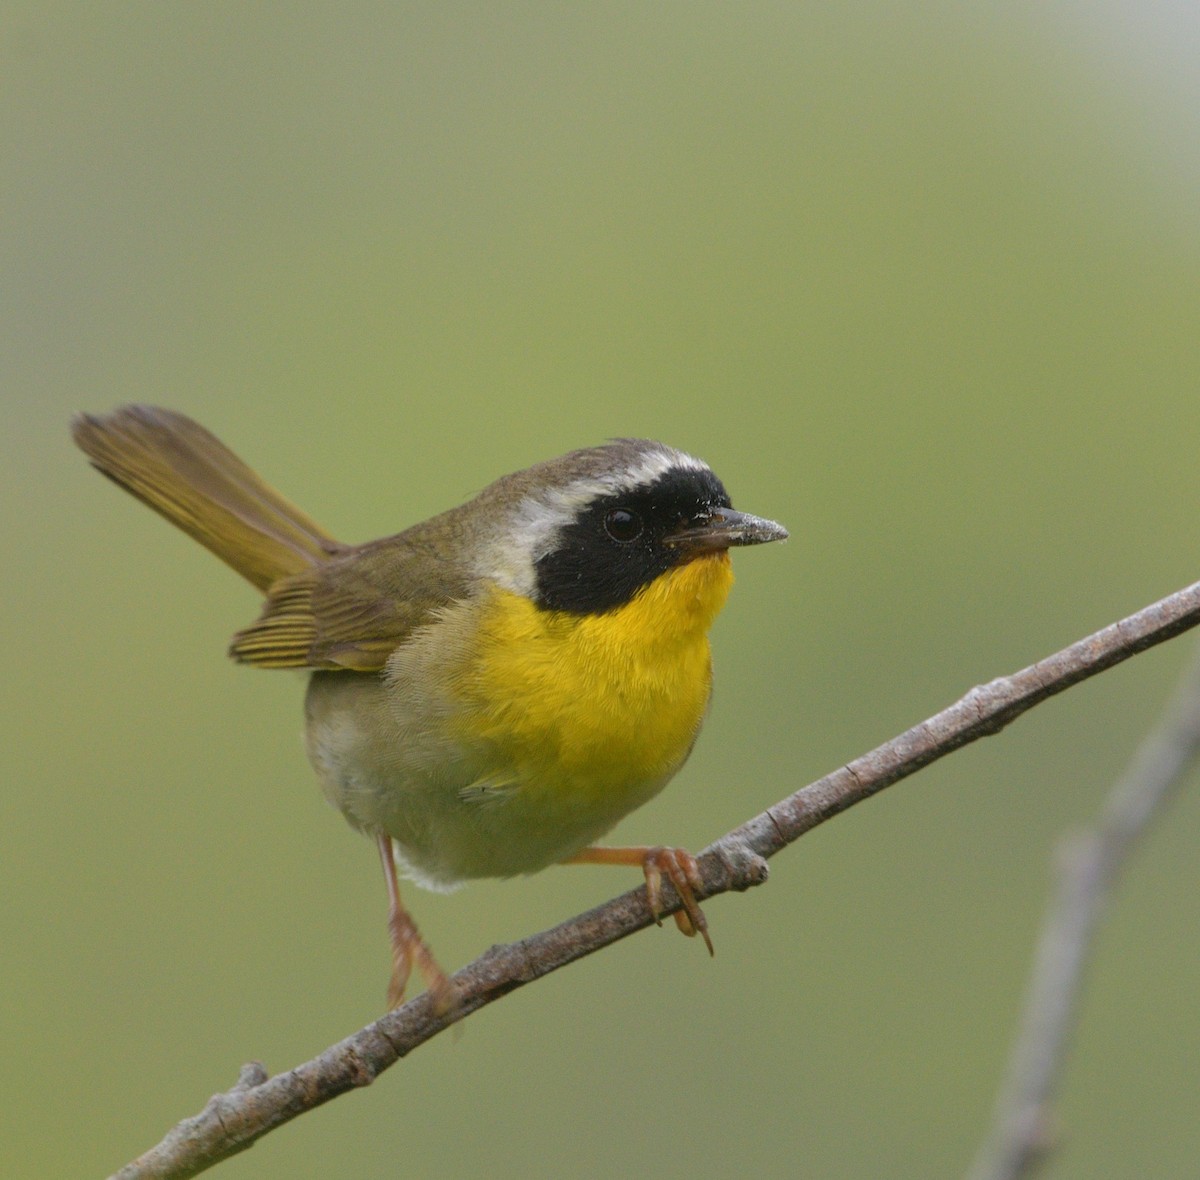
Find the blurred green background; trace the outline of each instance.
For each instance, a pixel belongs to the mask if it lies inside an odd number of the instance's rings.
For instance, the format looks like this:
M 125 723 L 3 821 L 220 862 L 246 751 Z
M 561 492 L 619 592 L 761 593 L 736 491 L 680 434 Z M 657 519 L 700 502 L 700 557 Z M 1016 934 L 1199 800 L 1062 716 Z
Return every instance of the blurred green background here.
M 376 855 L 322 802 L 300 747 L 301 678 L 235 668 L 222 657 L 228 635 L 257 614 L 256 595 L 209 555 L 90 471 L 66 434 L 71 412 L 150 400 L 193 414 L 341 538 L 381 536 L 459 501 L 507 470 L 617 434 L 655 435 L 710 459 L 742 507 L 786 522 L 790 544 L 737 555 L 738 587 L 714 634 L 718 682 L 711 720 L 685 773 L 615 835 L 699 847 L 749 815 L 950 702 L 972 685 L 1027 663 L 1197 578 L 1200 421 L 1200 30 L 1188 6 L 887 4 L 272 5 L 6 4 L 3 20 L 3 497 L 6 781 L 0 800 L 3 974 L 0 1175 L 101 1176 L 137 1154 L 258 1057 L 274 1072 L 305 1059 L 379 1014 L 388 962 Z M 775 860 L 768 887 L 709 904 L 718 957 L 667 930 L 648 932 L 504 1000 L 419 1051 L 372 1086 L 302 1119 L 223 1167 L 221 1176 L 958 1176 L 983 1134 L 1015 1021 L 1058 835 L 1091 815 L 1171 688 L 1193 642 L 1186 638 L 1123 666 L 824 827 Z M 1063 1098 L 1054 1179 L 1184 1174 L 1200 1155 L 1197 792 L 1191 790 L 1140 850 L 1103 933 Z M 409 900 L 447 966 L 557 921 L 635 883 L 613 870 L 576 869 Z

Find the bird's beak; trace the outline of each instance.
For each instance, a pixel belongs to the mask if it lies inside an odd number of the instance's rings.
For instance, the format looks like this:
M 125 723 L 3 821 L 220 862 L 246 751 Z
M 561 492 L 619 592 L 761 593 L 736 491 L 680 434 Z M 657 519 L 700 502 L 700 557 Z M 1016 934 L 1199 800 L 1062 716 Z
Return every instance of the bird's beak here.
M 731 547 L 761 544 L 788 538 L 788 532 L 784 527 L 772 521 L 728 508 L 713 508 L 704 519 L 689 522 L 682 528 L 664 537 L 666 543 L 695 556 L 725 550 Z

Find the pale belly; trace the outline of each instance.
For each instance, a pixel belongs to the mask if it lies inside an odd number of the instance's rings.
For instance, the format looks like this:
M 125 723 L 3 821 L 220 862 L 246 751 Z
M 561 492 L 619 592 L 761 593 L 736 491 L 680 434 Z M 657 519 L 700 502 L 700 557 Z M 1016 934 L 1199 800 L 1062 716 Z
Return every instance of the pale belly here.
M 528 873 L 563 859 L 603 836 L 625 815 L 657 794 L 687 759 L 706 710 L 711 680 L 707 627 L 664 629 L 659 618 L 653 644 L 630 632 L 630 621 L 602 615 L 600 622 L 549 616 L 519 601 L 497 599 L 491 611 L 458 608 L 418 633 L 393 656 L 385 673 L 315 672 L 311 678 L 306 704 L 308 753 L 327 796 L 355 828 L 392 837 L 411 875 L 423 884 L 443 888 L 468 878 Z
M 556 738 L 549 734 L 537 758 L 505 758 L 490 742 L 471 742 L 438 730 L 439 720 L 426 725 L 398 722 L 384 678 L 353 673 L 314 672 L 306 701 L 308 752 L 326 795 L 353 826 L 369 834 L 391 835 L 411 877 L 430 887 L 447 887 L 466 879 L 529 873 L 561 860 L 604 836 L 621 818 L 656 795 L 685 761 L 699 724 L 699 715 L 684 741 L 677 739 L 648 767 L 621 763 L 618 743 L 610 742 L 591 763 L 577 756 L 556 766 Z M 645 737 L 655 727 L 646 720 L 637 727 Z

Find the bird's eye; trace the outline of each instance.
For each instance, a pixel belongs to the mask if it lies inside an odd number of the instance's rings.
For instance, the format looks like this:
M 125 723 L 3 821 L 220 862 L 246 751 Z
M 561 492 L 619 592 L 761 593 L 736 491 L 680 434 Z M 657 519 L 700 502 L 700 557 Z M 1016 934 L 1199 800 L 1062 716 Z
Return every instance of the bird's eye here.
M 628 543 L 634 541 L 643 533 L 643 523 L 639 515 L 632 511 L 622 508 L 617 508 L 609 511 L 604 518 L 604 526 L 607 533 L 613 540 L 622 543 Z

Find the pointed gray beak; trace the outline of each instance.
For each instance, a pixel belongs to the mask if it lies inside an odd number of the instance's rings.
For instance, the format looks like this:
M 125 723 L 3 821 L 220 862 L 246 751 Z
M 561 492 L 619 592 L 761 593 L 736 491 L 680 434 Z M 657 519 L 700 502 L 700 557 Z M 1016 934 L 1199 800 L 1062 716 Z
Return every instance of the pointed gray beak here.
M 748 546 L 786 539 L 789 534 L 784 527 L 772 521 L 728 508 L 713 508 L 706 519 L 689 522 L 686 526 L 664 537 L 666 543 L 697 555 L 724 550 L 734 546 Z

